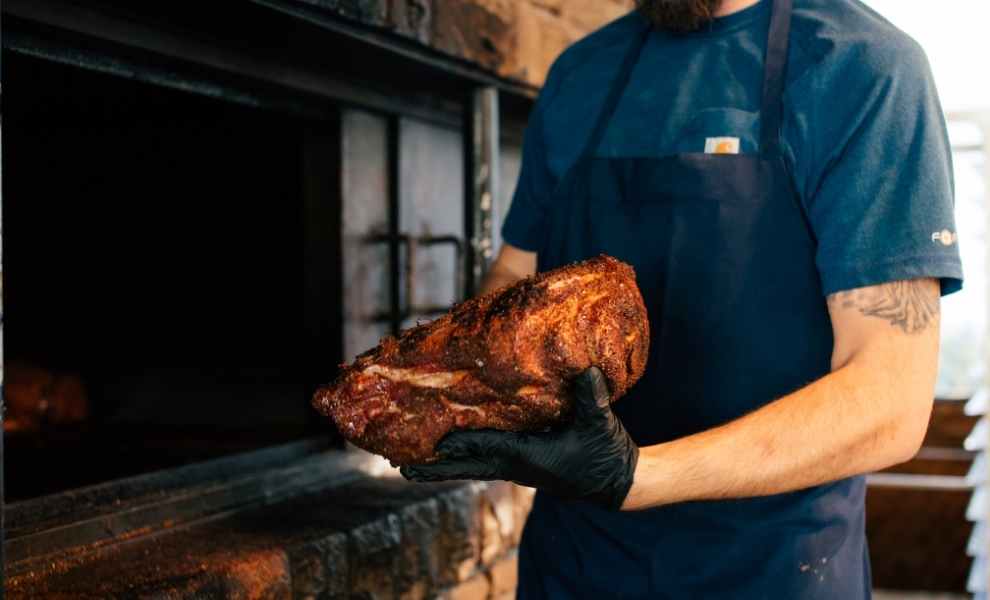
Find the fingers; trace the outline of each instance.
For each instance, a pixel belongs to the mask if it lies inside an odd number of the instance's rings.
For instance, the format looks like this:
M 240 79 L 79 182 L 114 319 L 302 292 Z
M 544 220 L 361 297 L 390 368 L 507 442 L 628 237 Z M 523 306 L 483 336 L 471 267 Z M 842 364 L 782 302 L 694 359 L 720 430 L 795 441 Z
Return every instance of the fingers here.
M 607 413 L 611 399 L 606 379 L 601 370 L 593 366 L 579 374 L 574 381 L 574 394 L 575 412 L 577 420 L 584 420 L 597 418 Z
M 435 463 L 418 465 L 408 465 L 400 468 L 400 472 L 407 480 L 419 482 L 430 482 L 454 480 L 475 480 L 488 481 L 502 478 L 496 463 L 477 458 L 462 458 L 460 459 L 443 459 Z
M 445 437 L 436 445 L 436 451 L 440 458 L 437 462 L 427 464 L 403 466 L 399 471 L 407 479 L 415 481 L 438 481 L 463 479 L 480 480 L 506 479 L 502 466 L 504 463 L 503 458 L 512 452 L 518 434 L 493 430 L 454 431 Z
M 492 458 L 505 453 L 511 448 L 517 437 L 514 433 L 487 429 L 482 430 L 458 431 L 448 434 L 436 445 L 436 451 L 442 459 L 465 458 Z

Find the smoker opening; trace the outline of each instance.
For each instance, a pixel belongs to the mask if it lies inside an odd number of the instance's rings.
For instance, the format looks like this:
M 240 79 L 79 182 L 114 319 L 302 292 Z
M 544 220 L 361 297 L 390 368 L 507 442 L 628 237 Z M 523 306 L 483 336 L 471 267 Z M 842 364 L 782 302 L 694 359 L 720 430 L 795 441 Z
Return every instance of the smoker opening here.
M 437 316 L 472 292 L 498 244 L 497 231 L 520 164 L 522 130 L 536 90 L 500 76 L 450 47 L 424 44 L 419 36 L 473 31 L 480 13 L 470 10 L 441 15 L 387 11 L 401 29 L 392 32 L 357 20 L 349 9 L 303 2 L 212 2 L 191 10 L 181 3 L 120 1 L 8 0 L 3 5 L 3 234 L 4 284 L 6 500 L 0 574 L 9 593 L 23 597 L 135 595 L 201 597 L 247 593 L 266 597 L 442 595 L 510 563 L 530 496 L 506 486 L 412 485 L 385 472 L 382 460 L 363 452 L 343 452 L 333 427 L 308 406 L 313 389 L 334 379 L 339 365 L 397 330 Z M 498 519 L 497 537 L 463 525 L 484 517 Z M 426 27 L 406 32 L 409 16 Z M 463 548 L 487 548 L 465 560 Z
M 341 358 L 340 295 L 331 289 L 339 276 L 339 224 L 332 221 L 339 198 L 327 193 L 336 175 L 334 125 L 244 106 L 4 51 L 3 231 L 6 386 L 7 500 L 12 501 L 328 432 L 312 413 L 308 399 L 314 388 L 332 377 Z

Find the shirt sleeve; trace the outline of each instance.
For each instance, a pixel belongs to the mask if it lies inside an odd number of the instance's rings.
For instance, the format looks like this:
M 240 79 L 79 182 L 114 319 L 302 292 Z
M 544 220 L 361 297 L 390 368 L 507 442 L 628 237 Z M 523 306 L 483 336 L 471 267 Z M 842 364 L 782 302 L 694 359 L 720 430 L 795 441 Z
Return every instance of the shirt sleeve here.
M 549 166 L 549 159 L 545 138 L 543 114 L 552 94 L 554 70 L 552 69 L 547 81 L 531 113 L 525 132 L 520 172 L 516 188 L 502 228 L 502 238 L 511 245 L 524 250 L 536 252 L 540 249 L 546 217 L 546 210 L 549 198 L 556 185 L 556 179 Z
M 803 89 L 791 90 L 805 97 L 807 111 L 795 111 L 798 127 L 804 127 L 803 140 L 794 146 L 796 162 L 811 166 L 802 174 L 796 167 L 796 175 L 810 223 L 818 242 L 816 261 L 825 294 L 898 280 L 925 277 L 939 278 L 943 295 L 962 288 L 962 271 L 955 231 L 951 153 L 944 119 L 927 60 L 920 46 L 907 36 L 851 52 L 846 64 L 807 79 Z

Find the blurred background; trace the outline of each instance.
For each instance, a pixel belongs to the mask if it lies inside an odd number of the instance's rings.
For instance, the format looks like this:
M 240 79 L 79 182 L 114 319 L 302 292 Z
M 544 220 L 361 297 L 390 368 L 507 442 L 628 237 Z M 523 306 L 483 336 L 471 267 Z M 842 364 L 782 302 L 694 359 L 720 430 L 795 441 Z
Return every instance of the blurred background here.
M 988 257 L 987 233 L 990 180 L 990 83 L 986 61 L 990 54 L 990 38 L 982 31 L 990 16 L 990 4 L 974 0 L 950 0 L 936 4 L 893 0 L 867 0 L 867 4 L 917 40 L 928 56 L 948 124 L 955 171 L 956 217 L 966 280 L 964 290 L 943 300 L 941 361 L 936 393 L 938 398 L 929 435 L 917 459 L 893 470 L 897 473 L 871 476 L 868 501 L 868 528 L 877 586 L 904 589 L 933 589 L 986 595 L 988 542 L 986 528 L 987 371 Z

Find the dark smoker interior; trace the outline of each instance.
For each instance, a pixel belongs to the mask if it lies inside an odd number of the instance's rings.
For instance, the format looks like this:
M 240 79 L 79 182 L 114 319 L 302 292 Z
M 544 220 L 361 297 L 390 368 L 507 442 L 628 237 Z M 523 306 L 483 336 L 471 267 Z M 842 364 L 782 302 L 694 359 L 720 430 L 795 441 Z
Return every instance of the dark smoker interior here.
M 314 435 L 330 435 L 331 430 L 308 406 L 314 387 L 332 378 L 340 359 L 339 294 L 328 293 L 339 273 L 339 225 L 333 222 L 333 179 L 333 128 L 328 124 L 6 52 L 3 56 L 3 274 L 7 415 L 5 424 L 7 499 L 12 501 Z

